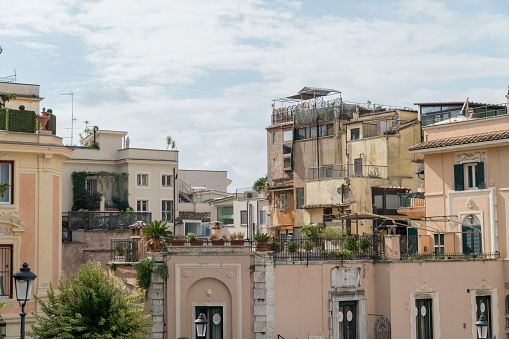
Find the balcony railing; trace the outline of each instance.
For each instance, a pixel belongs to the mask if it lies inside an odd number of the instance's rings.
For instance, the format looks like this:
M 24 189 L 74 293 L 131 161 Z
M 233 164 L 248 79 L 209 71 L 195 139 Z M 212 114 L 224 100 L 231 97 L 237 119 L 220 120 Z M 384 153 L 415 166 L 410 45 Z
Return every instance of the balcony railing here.
M 355 177 L 380 178 L 387 178 L 387 166 L 369 165 L 345 164 L 338 165 L 318 167 L 313 167 L 308 169 L 308 180 L 334 179 L 338 178 Z
M 461 260 L 494 260 L 500 258 L 500 252 L 481 252 L 479 253 L 409 253 L 401 254 L 401 259 L 404 260 Z
M 71 210 L 68 214 L 68 229 L 72 231 L 75 230 L 124 230 L 128 228 L 128 226 L 133 224 L 137 221 L 147 222 L 151 221 L 151 212 L 106 212 L 84 211 L 76 212 Z
M 399 193 L 399 206 L 400 208 L 409 207 L 424 207 L 425 205 L 425 199 L 424 192 L 411 192 L 409 193 Z
M 130 238 L 126 239 L 111 239 L 111 262 L 137 262 L 141 259 L 147 257 L 147 244 L 140 239 L 134 238 Z

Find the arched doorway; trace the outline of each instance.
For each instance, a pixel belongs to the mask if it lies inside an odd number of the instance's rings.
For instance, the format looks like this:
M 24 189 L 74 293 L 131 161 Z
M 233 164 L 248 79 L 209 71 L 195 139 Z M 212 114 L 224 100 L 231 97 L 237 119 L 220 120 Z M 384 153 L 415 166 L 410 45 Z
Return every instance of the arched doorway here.
M 482 253 L 482 232 L 481 221 L 477 216 L 473 214 L 469 214 L 463 219 L 462 224 L 462 253 Z

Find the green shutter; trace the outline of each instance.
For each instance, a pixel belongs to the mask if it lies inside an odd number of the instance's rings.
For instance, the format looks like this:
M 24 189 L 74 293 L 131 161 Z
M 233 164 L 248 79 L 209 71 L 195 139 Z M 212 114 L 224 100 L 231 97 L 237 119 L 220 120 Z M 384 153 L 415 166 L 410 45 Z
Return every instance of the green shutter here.
M 455 189 L 456 191 L 460 191 L 464 190 L 464 175 L 463 164 L 455 164 L 454 167 L 454 183 Z
M 484 162 L 479 162 L 477 163 L 476 172 L 477 170 L 476 177 L 476 186 L 480 189 L 484 189 L 485 187 L 484 168 Z

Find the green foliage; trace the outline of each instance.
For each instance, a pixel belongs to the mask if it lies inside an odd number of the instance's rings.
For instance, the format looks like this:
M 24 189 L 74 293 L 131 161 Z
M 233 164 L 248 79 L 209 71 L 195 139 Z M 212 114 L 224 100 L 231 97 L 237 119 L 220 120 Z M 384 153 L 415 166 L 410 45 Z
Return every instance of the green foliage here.
M 285 243 L 285 251 L 288 253 L 295 253 L 297 250 L 297 243 L 295 241 L 291 240 L 290 240 Z
M 19 109 L 20 111 L 24 111 L 25 110 L 25 106 L 23 105 L 19 105 Z
M 116 257 L 117 256 L 125 256 L 126 252 L 126 248 L 121 244 L 123 243 L 117 242 L 115 246 Z
M 253 189 L 256 190 L 260 190 L 264 189 L 267 181 L 267 177 L 261 177 L 255 181 L 253 185 Z
M 8 109 L 7 118 L 7 130 L 15 132 L 19 132 L 34 133 L 36 130 L 36 113 L 32 111 L 24 111 L 18 110 Z
M 148 294 L 148 290 L 151 284 L 151 276 L 155 262 L 154 258 L 144 258 L 140 259 L 136 265 L 137 273 L 137 282 L 139 287 L 145 290 L 146 295 Z
M 277 253 L 279 253 L 281 250 L 281 243 L 279 241 L 275 240 L 270 240 L 268 244 L 268 249 L 269 251 L 273 251 Z
M 263 233 L 259 233 L 254 235 L 254 240 L 258 242 L 268 242 L 270 240 L 270 236 L 267 234 Z
M 150 249 L 155 249 L 159 247 L 163 243 L 167 240 L 171 239 L 173 234 L 169 229 L 169 227 L 165 221 L 161 220 L 154 220 L 149 222 L 148 222 L 146 227 L 142 230 L 143 239 L 149 246 Z
M 43 314 L 34 314 L 37 324 L 29 331 L 28 335 L 34 338 L 95 338 L 99 339 L 114 338 L 144 338 L 149 334 L 151 325 L 149 321 L 149 316 L 143 314 L 143 304 L 135 302 L 142 298 L 142 293 L 136 289 L 132 295 L 125 295 L 125 287 L 117 282 L 116 278 L 112 274 L 109 278 L 107 272 L 101 268 L 99 263 L 91 263 L 84 265 L 78 270 L 78 275 L 72 275 L 68 281 L 60 281 L 59 292 L 58 296 L 50 283 L 50 289 L 47 293 L 48 300 L 44 301 L 39 297 L 35 297 L 40 304 Z
M 164 264 L 159 266 L 155 269 L 155 273 L 156 273 L 162 278 L 166 280 L 169 278 L 169 274 L 168 267 L 166 264 Z
M 0 185 L 0 197 L 3 197 L 7 191 L 10 186 L 8 182 L 1 182 Z
M 316 243 L 314 241 L 310 240 L 304 240 L 301 245 L 301 248 L 307 251 L 311 251 L 316 245 Z
M 371 247 L 371 243 L 369 239 L 365 238 L 360 238 L 357 242 L 357 246 L 360 250 L 361 252 L 365 252 Z
M 359 251 L 358 250 L 358 244 L 354 236 L 349 236 L 345 238 L 343 242 L 343 248 L 350 251 L 355 252 Z
M 16 94 L 10 93 L 0 93 L 0 107 L 4 107 L 4 109 L 7 101 L 8 103 L 11 99 L 12 100 L 16 99 Z
M 316 225 L 302 225 L 299 230 L 300 230 L 301 234 L 302 234 L 306 237 L 308 237 L 313 238 L 318 236 L 318 229 Z
M 115 272 L 117 267 L 117 264 L 113 262 L 111 262 L 108 264 L 108 268 L 112 271 Z
M 167 136 L 166 139 L 167 146 L 166 150 L 167 150 L 171 147 L 172 150 L 176 149 L 176 145 L 175 141 L 171 136 Z
M 87 178 L 93 177 L 97 179 L 98 183 L 98 190 L 105 192 L 111 189 L 112 200 L 115 206 L 121 210 L 124 210 L 129 207 L 127 202 L 128 198 L 128 173 L 124 172 L 118 173 L 102 171 L 98 172 L 76 171 L 71 174 L 73 184 L 73 206 L 72 210 L 75 211 L 82 209 L 89 210 L 98 210 L 101 196 L 95 197 L 86 191 L 86 184 Z
M 191 232 L 190 232 L 186 234 L 186 239 L 188 242 L 195 241 L 196 239 L 196 234 L 195 234 Z
M 319 234 L 322 237 L 327 240 L 335 240 L 333 239 L 341 238 L 347 235 L 347 231 L 341 227 L 324 227 Z
M 333 250 L 329 252 L 332 256 L 339 258 L 346 259 L 353 259 L 354 257 L 354 252 L 350 250 L 346 249 L 341 249 L 339 250 Z

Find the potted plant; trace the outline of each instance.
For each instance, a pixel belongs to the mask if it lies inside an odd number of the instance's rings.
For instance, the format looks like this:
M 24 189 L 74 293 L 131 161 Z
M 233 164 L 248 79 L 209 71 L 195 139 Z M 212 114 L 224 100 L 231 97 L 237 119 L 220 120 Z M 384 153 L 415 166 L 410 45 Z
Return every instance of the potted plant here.
M 189 232 L 191 233 L 187 233 L 186 238 L 188 242 L 189 242 L 191 246 L 203 246 L 203 240 L 199 240 L 196 235 L 196 234 Z
M 264 233 L 254 234 L 254 239 L 256 242 L 256 250 L 259 251 L 267 251 L 268 249 L 268 243 L 270 239 L 270 235 Z
M 162 220 L 155 220 L 147 223 L 147 227 L 143 229 L 142 233 L 143 239 L 148 245 L 149 251 L 154 252 L 161 252 L 163 243 L 171 238 L 173 234 L 168 228 L 167 223 Z
M 230 236 L 230 241 L 232 246 L 243 246 L 244 244 L 244 239 L 245 233 L 241 232 L 233 232 Z
M 278 253 L 281 251 L 281 244 L 277 239 L 273 239 L 268 242 L 268 250 L 271 251 Z
M 298 247 L 296 242 L 290 239 L 290 240 L 286 242 L 284 247 L 286 252 L 291 254 L 297 252 Z
M 224 246 L 224 240 L 221 238 L 216 234 L 211 234 L 210 237 L 209 237 L 212 243 L 212 246 Z
M 174 235 L 171 241 L 171 245 L 174 246 L 184 246 L 186 242 L 186 237 L 180 234 L 176 235 Z

